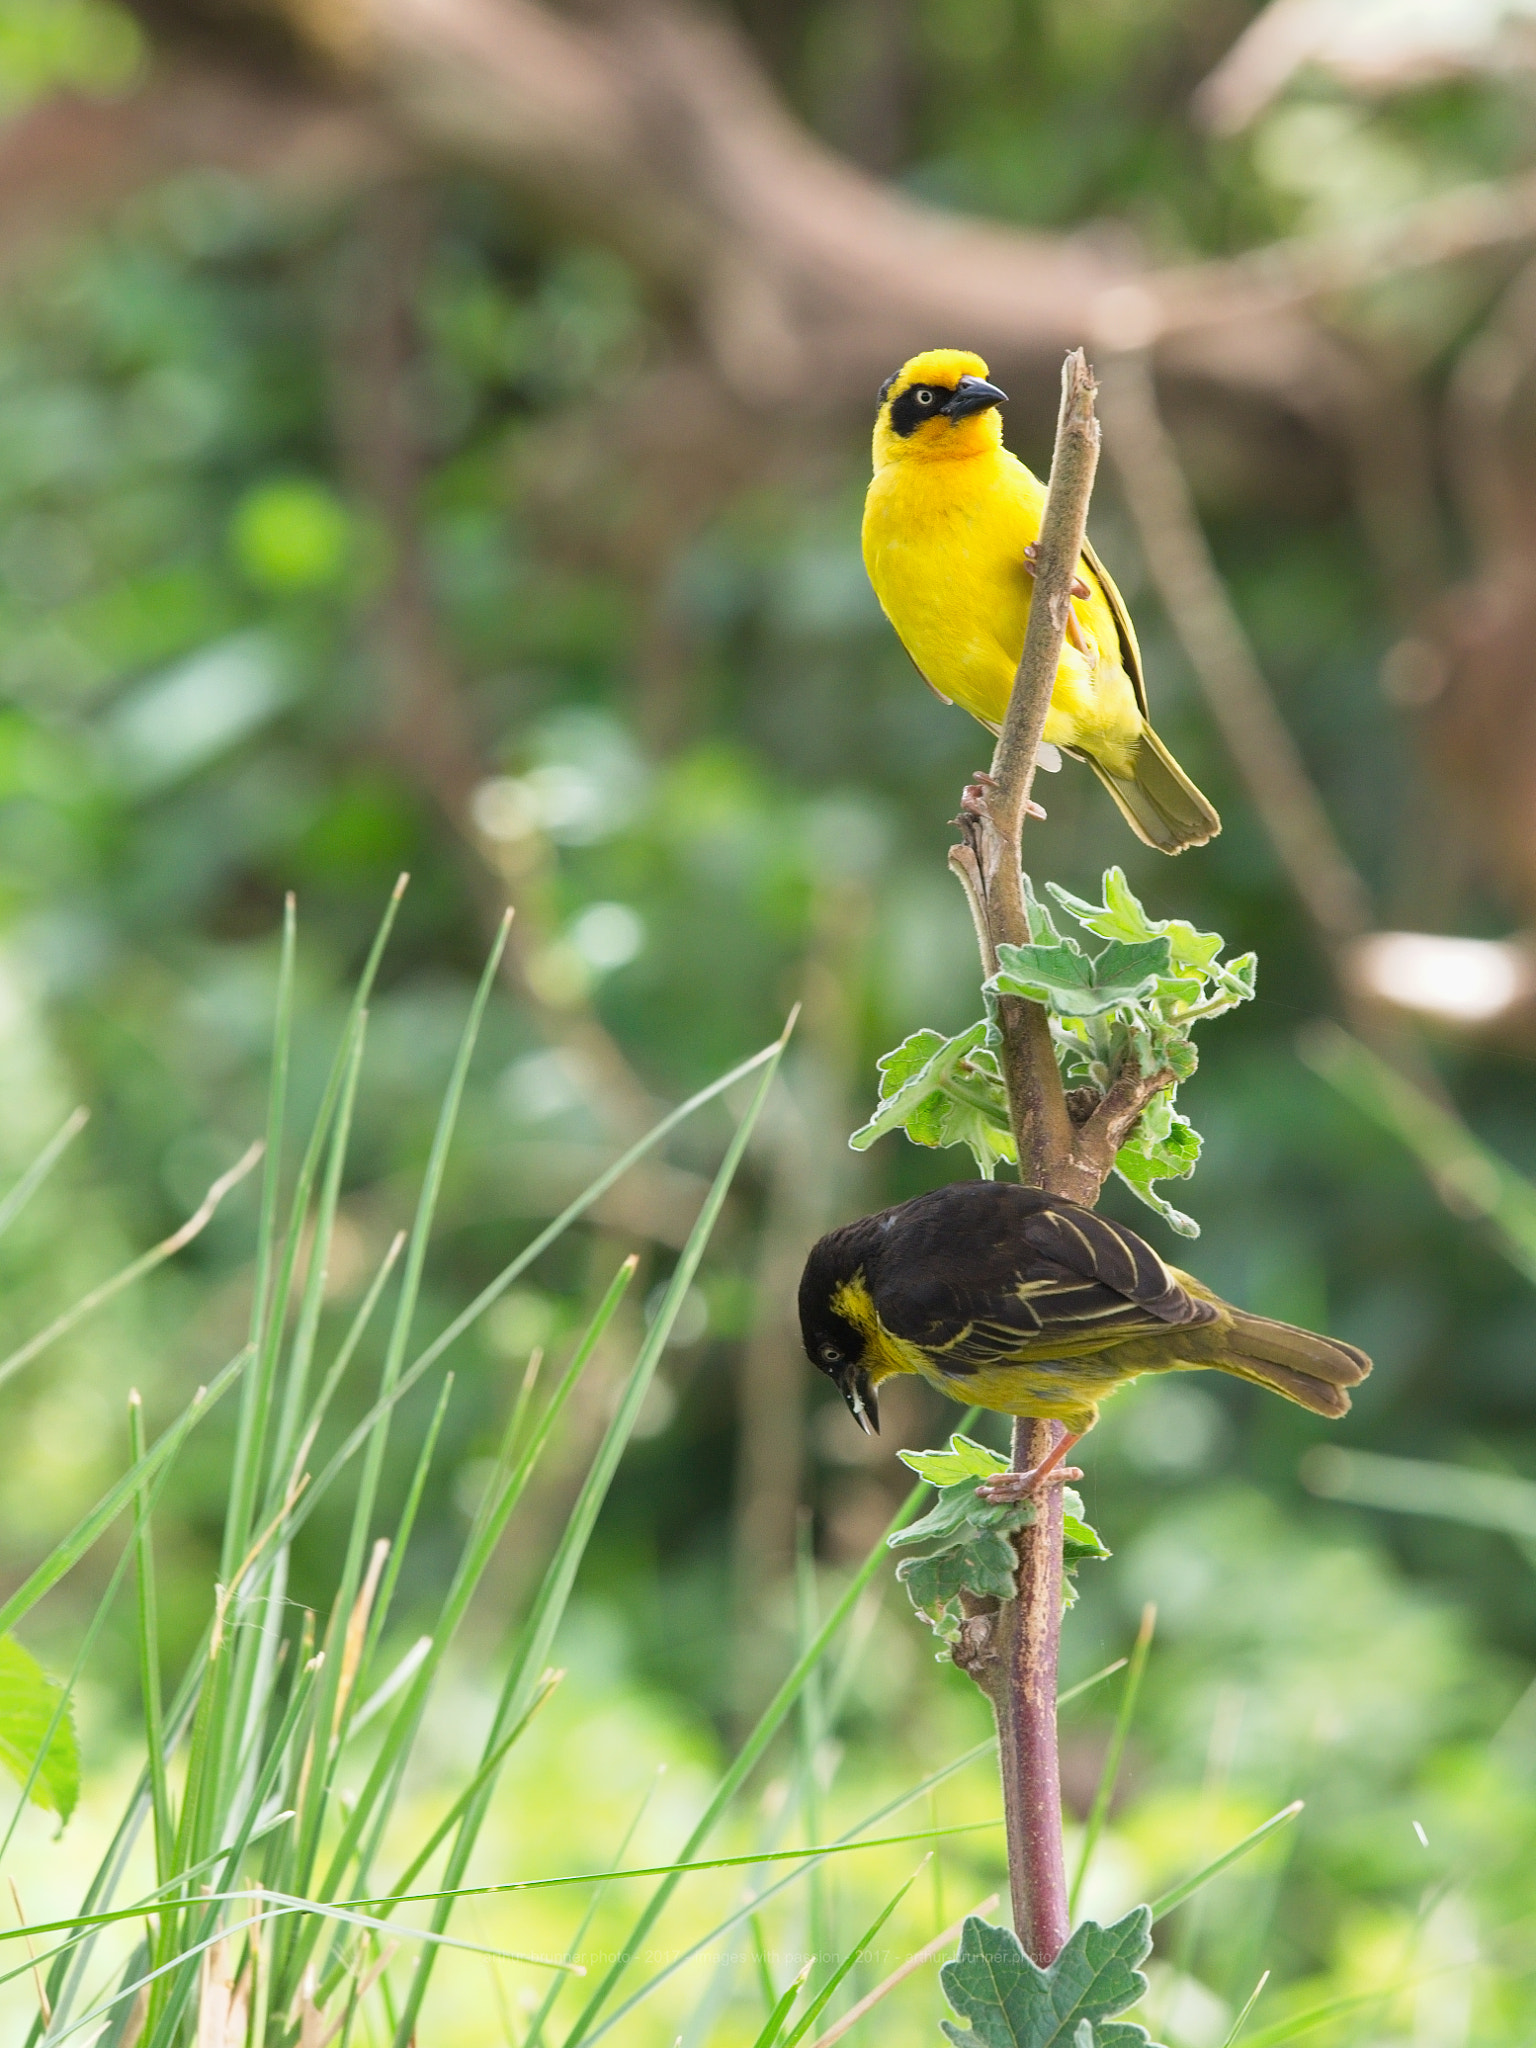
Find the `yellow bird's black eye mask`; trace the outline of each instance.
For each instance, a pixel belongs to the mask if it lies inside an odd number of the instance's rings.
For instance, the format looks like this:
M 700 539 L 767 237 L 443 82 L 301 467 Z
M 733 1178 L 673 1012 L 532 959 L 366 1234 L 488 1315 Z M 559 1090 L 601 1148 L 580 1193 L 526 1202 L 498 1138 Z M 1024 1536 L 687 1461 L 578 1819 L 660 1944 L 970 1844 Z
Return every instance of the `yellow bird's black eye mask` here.
M 954 425 L 965 418 L 1006 402 L 1006 394 L 983 378 L 965 374 L 953 385 L 919 381 L 908 386 L 889 402 L 889 421 L 892 431 L 907 439 L 924 423 L 941 417 Z M 896 380 L 894 376 L 881 387 L 880 399 L 883 404 Z

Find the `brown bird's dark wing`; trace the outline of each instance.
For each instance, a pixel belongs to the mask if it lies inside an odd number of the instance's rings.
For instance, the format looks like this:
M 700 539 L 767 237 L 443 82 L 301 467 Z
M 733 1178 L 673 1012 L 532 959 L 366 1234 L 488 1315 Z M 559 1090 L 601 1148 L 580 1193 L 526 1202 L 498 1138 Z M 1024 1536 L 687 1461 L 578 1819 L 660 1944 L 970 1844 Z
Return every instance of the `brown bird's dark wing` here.
M 873 1293 L 880 1319 L 891 1334 L 919 1345 L 946 1371 L 964 1373 L 1006 1358 L 1060 1358 L 1086 1354 L 1133 1337 L 1211 1321 L 1219 1311 L 1189 1293 L 1147 1243 L 1126 1227 L 1073 1203 L 1007 1184 L 961 1183 L 898 1210 L 882 1247 Z

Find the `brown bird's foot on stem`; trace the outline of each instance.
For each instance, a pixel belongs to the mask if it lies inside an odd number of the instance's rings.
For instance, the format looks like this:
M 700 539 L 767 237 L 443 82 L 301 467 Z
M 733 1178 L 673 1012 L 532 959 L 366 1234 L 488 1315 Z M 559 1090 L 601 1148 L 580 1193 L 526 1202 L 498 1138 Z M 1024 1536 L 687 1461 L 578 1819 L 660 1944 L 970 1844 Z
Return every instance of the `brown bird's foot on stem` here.
M 978 1495 L 993 1505 L 1022 1501 L 1044 1484 L 1069 1483 L 1083 1478 L 1082 1469 L 1063 1465 L 1065 1456 L 1081 1438 L 1081 1433 L 1068 1434 L 1039 1465 L 1026 1472 L 1000 1472 L 978 1486 Z

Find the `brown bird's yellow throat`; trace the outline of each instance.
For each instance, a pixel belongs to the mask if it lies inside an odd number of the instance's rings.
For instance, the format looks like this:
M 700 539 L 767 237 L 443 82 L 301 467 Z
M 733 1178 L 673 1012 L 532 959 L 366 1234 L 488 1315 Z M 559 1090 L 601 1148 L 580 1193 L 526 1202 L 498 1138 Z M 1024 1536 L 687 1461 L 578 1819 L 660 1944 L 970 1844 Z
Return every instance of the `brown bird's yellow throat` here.
M 878 1387 L 891 1375 L 916 1373 L 955 1400 L 1019 1416 L 1060 1420 L 1069 1433 L 1057 1456 L 1097 1421 L 1099 1403 L 1115 1389 L 1147 1372 L 1211 1368 L 1248 1380 L 1322 1415 L 1337 1419 L 1350 1408 L 1348 1389 L 1367 1377 L 1372 1362 L 1354 1346 L 1232 1307 L 1189 1275 L 1166 1265 L 1151 1246 L 1125 1226 L 1036 1188 L 979 1179 L 958 1183 L 827 1233 L 810 1252 L 800 1285 L 799 1309 L 806 1354 L 836 1384 L 861 1428 L 878 1430 Z

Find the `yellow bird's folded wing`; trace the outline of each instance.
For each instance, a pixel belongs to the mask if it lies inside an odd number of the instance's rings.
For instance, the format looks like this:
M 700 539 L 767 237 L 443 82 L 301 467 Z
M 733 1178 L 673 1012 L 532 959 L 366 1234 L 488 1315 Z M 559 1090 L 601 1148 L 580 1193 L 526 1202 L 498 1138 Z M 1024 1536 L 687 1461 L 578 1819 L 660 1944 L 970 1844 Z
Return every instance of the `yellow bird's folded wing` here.
M 1113 579 L 1085 537 L 1082 558 L 1100 585 L 1114 620 L 1120 645 L 1122 664 L 1131 682 L 1143 717 L 1150 718 L 1142 658 L 1133 623 L 1126 605 Z

